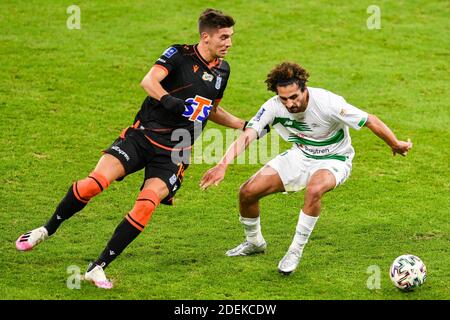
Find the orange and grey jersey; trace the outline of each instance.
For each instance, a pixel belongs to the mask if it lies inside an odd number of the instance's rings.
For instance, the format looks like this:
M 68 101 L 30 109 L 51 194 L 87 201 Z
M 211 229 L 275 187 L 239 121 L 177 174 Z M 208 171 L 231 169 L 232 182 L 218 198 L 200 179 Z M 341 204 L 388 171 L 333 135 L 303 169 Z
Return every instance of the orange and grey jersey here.
M 176 114 L 166 110 L 156 99 L 149 97 L 145 99 L 135 119 L 135 127 L 145 130 L 146 135 L 152 143 L 170 148 L 185 148 L 190 147 L 201 133 L 207 122 L 208 117 L 214 104 L 219 102 L 223 96 L 230 73 L 230 68 L 227 62 L 221 59 L 217 59 L 210 63 L 204 60 L 200 54 L 196 45 L 172 45 L 165 51 L 155 63 L 154 67 L 163 68 L 167 75 L 161 82 L 162 87 L 172 96 L 186 101 L 186 111 L 182 114 Z

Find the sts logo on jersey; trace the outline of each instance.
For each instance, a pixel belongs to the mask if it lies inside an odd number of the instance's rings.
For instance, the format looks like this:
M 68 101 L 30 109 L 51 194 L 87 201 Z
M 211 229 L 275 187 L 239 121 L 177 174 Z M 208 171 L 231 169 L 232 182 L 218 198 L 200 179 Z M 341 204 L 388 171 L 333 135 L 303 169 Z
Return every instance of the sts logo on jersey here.
M 185 111 L 182 115 L 185 117 L 189 118 L 190 121 L 195 121 L 202 122 L 207 119 L 213 105 L 212 100 L 203 97 L 196 94 L 195 98 L 190 98 L 186 100 L 186 107 Z

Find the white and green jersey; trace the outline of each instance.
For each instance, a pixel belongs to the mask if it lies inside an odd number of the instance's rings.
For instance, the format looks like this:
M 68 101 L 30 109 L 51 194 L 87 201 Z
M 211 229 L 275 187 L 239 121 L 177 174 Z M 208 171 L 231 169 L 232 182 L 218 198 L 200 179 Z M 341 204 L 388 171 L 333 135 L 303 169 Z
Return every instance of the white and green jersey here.
M 366 122 L 368 118 L 367 113 L 347 103 L 344 98 L 324 89 L 308 87 L 309 97 L 309 101 L 305 111 L 298 113 L 290 113 L 282 103 L 278 96 L 274 96 L 263 104 L 258 112 L 249 122 L 247 126 L 257 130 L 258 136 L 267 124 L 271 125 L 281 136 L 285 140 L 294 143 L 302 152 L 306 157 L 316 159 L 333 159 L 351 162 L 354 156 L 354 150 L 351 144 L 351 140 L 349 132 L 349 127 L 359 130 Z

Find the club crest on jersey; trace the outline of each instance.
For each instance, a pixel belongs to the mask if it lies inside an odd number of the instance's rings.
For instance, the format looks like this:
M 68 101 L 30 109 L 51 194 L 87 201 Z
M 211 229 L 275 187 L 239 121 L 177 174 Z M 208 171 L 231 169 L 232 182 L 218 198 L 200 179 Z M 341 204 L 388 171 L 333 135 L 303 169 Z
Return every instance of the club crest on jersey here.
M 205 71 L 202 76 L 202 78 L 204 81 L 208 81 L 212 82 L 212 81 L 214 77 L 214 76 L 210 74 Z
M 166 57 L 169 58 L 173 56 L 177 51 L 178 50 L 174 47 L 170 47 L 162 54 Z
M 173 185 L 174 185 L 177 179 L 177 177 L 174 173 L 169 180 L 170 184 Z
M 219 74 L 216 78 L 215 89 L 219 90 L 220 88 L 222 79 L 220 75 Z
M 213 101 L 198 95 L 196 95 L 195 98 L 190 98 L 186 100 L 186 109 L 182 116 L 189 118 L 190 121 L 196 121 L 201 122 L 205 121 L 208 117 L 213 105 Z

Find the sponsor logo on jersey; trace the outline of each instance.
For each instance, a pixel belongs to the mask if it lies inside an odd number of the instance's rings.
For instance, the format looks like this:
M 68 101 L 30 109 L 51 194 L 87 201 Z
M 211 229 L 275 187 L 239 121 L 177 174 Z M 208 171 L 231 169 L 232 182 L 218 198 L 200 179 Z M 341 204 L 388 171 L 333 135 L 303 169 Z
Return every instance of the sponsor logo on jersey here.
M 198 65 L 194 65 L 193 68 L 193 72 L 196 73 L 198 71 L 199 67 Z
M 219 74 L 216 79 L 215 87 L 218 91 L 219 90 L 221 85 L 222 79 L 222 78 Z
M 274 121 L 273 121 L 272 125 L 275 125 L 279 123 L 284 126 L 288 128 L 293 128 L 299 131 L 312 131 L 308 124 L 306 122 L 300 121 L 293 119 L 281 117 L 275 117 Z
M 255 116 L 254 120 L 256 121 L 260 121 L 260 120 L 262 116 L 265 111 L 265 108 L 261 108 Z
M 328 154 L 330 153 L 330 149 L 328 147 L 324 148 L 322 148 L 318 147 L 313 149 L 314 148 L 309 147 L 306 145 L 298 145 L 302 148 L 309 153 L 315 155 L 319 155 Z
M 130 158 L 128 154 L 119 147 L 117 146 L 113 146 L 110 148 L 116 151 L 121 155 L 128 161 L 130 160 Z
M 204 81 L 208 81 L 212 82 L 212 81 L 214 77 L 214 76 L 210 74 L 205 71 L 202 76 L 202 78 Z
M 202 122 L 207 119 L 211 110 L 213 105 L 213 101 L 198 95 L 196 95 L 195 98 L 190 98 L 186 100 L 186 107 L 185 111 L 182 115 L 185 117 L 189 118 L 190 121 L 195 121 Z
M 174 47 L 169 47 L 163 54 L 165 57 L 170 58 L 177 52 L 177 49 Z
M 339 114 L 342 118 L 343 117 L 346 115 L 346 110 L 345 109 L 341 109 Z
M 167 63 L 167 61 L 161 58 L 158 58 L 157 62 L 158 61 L 163 63 Z

